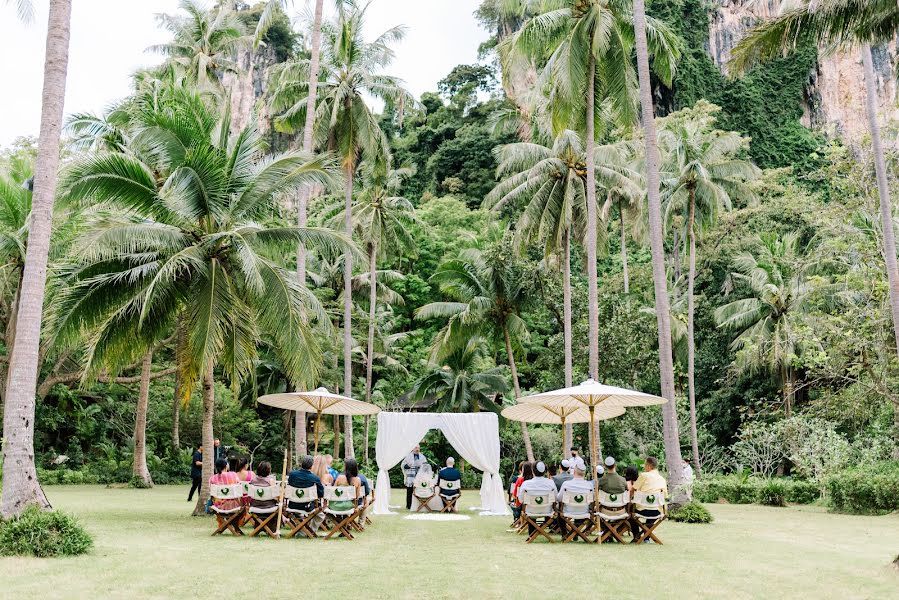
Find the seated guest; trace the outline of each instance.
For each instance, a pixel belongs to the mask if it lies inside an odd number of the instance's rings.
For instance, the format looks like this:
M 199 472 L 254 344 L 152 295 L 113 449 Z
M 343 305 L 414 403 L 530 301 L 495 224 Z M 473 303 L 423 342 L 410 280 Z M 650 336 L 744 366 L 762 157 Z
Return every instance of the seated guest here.
M 249 483 L 254 486 L 261 487 L 271 487 L 275 485 L 275 480 L 271 473 L 271 464 L 265 460 L 259 463 L 253 478 Z M 257 500 L 251 497 L 250 500 L 250 506 L 258 508 L 271 508 L 277 506 L 277 499 L 263 500 Z
M 523 483 L 533 478 L 534 474 L 533 467 L 533 463 L 529 462 L 524 462 L 520 476 L 516 480 L 512 493 L 514 500 L 514 504 L 512 508 L 513 514 L 516 519 L 520 518 L 521 510 L 521 505 L 519 493 L 520 488 Z
M 311 470 L 314 474 L 318 476 L 323 485 L 328 486 L 333 484 L 334 479 L 329 472 L 326 461 L 326 457 L 320 455 L 316 455 L 313 460 L 313 464 Z
M 617 468 L 616 460 L 611 456 L 607 456 L 604 462 L 605 466 L 605 472 L 599 480 L 598 485 L 600 490 L 606 493 L 613 494 L 623 494 L 627 489 L 627 484 L 624 478 L 616 472 Z
M 542 461 L 538 461 L 534 466 L 534 477 L 522 483 L 518 490 L 518 498 L 523 499 L 525 493 L 536 495 L 547 494 L 553 497 L 557 494 L 555 483 L 547 475 L 547 470 L 546 466 Z M 535 530 L 529 523 L 529 534 L 533 534 Z
M 518 479 L 522 476 L 524 467 L 525 461 L 521 461 L 518 466 L 517 472 L 513 472 L 509 480 L 508 493 L 508 498 L 510 505 L 514 505 L 515 499 L 514 494 L 514 490 L 516 486 Z
M 319 499 L 324 497 L 324 487 L 320 478 L 311 471 L 314 460 L 311 456 L 304 456 L 301 462 L 300 469 L 293 470 L 288 473 L 287 484 L 292 487 L 297 488 L 308 488 L 315 485 Z M 315 510 L 315 502 L 307 502 L 301 503 L 289 502 L 288 507 L 293 509 L 307 511 Z
M 371 490 L 370 484 L 368 479 L 363 473 L 359 472 L 358 475 L 362 485 L 362 489 L 364 497 L 358 499 L 358 504 L 361 505 L 366 502 Z
M 329 454 L 324 456 L 324 459 L 326 464 L 326 468 L 328 472 L 331 477 L 332 482 L 336 480 L 339 474 L 337 470 L 332 467 L 334 461 L 333 456 Z
M 421 503 L 427 498 L 435 494 L 435 488 L 437 484 L 437 480 L 430 464 L 424 463 L 419 467 L 415 476 L 412 480 L 412 485 L 410 488 L 413 492 L 413 498 L 410 510 L 418 511 Z M 428 500 L 428 505 L 432 511 L 439 510 L 442 508 L 442 502 L 438 497 L 434 496 Z
M 355 494 L 357 498 L 362 497 L 362 486 L 358 471 L 358 466 L 355 459 L 347 458 L 344 463 L 344 473 L 338 475 L 335 481 L 335 486 L 350 486 L 355 488 Z M 328 506 L 334 510 L 341 511 L 353 509 L 353 499 L 345 501 L 330 501 Z
M 240 457 L 237 462 L 237 466 L 236 473 L 238 475 L 238 479 L 242 482 L 247 482 L 251 481 L 254 477 L 253 471 L 248 469 L 248 459 L 244 457 Z
M 658 459 L 651 456 L 645 459 L 644 469 L 633 485 L 634 492 L 641 492 L 655 494 L 660 494 L 667 497 L 668 491 L 666 481 L 657 470 L 658 464 Z M 651 527 L 655 520 L 650 517 L 659 517 L 661 513 L 657 510 L 644 507 L 634 502 L 635 514 L 648 519 L 646 524 Z M 632 532 L 635 542 L 639 537 L 642 531 L 635 521 L 632 525 Z M 648 542 L 652 540 L 645 540 Z
M 225 458 L 220 458 L 215 461 L 216 474 L 211 477 L 209 483 L 212 485 L 235 485 L 240 483 L 236 474 L 229 469 L 229 463 Z M 229 510 L 239 507 L 242 501 L 242 494 L 238 494 L 234 498 L 222 499 L 213 499 L 214 505 L 221 510 Z
M 594 490 L 594 483 L 585 479 L 585 471 L 586 465 L 581 461 L 577 461 L 575 465 L 572 479 L 565 481 L 559 489 L 556 495 L 557 501 L 562 502 L 566 492 L 577 493 L 588 493 Z M 589 514 L 586 510 L 585 515 Z
M 448 481 L 461 482 L 461 474 L 454 466 L 455 462 L 454 457 L 448 457 L 446 461 L 446 467 L 442 468 L 438 473 L 438 485 L 440 481 Z M 454 485 L 453 489 L 447 489 L 441 488 L 440 493 L 446 496 L 454 496 L 460 493 L 461 483 Z
M 557 492 L 560 489 L 564 482 L 573 478 L 573 476 L 570 472 L 571 468 L 571 462 L 567 459 L 563 459 L 560 464 L 560 467 L 557 474 L 552 478 L 557 488 Z
M 627 485 L 627 490 L 633 498 L 634 484 L 637 480 L 639 475 L 636 467 L 632 465 L 626 468 L 624 477 Z

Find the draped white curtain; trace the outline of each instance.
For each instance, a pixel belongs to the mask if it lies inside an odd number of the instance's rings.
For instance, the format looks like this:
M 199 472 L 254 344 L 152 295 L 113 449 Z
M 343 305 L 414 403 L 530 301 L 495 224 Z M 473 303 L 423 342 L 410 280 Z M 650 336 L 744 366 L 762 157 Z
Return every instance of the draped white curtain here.
M 389 507 L 390 485 L 388 470 L 398 464 L 424 436 L 431 429 L 440 429 L 450 443 L 463 459 L 483 473 L 480 493 L 482 510 L 487 514 L 508 515 L 509 511 L 504 499 L 503 483 L 499 474 L 499 437 L 497 416 L 492 413 L 402 413 L 380 412 L 378 416 L 378 428 L 376 446 L 376 460 L 379 470 L 377 481 L 375 505 L 372 511 L 376 514 L 390 514 Z

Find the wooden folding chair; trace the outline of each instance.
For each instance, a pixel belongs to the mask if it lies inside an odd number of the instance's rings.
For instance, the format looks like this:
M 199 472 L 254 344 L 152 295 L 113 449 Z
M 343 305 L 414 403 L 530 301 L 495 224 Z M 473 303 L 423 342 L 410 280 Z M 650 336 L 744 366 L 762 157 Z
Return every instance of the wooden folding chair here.
M 554 506 L 555 494 L 550 492 L 542 493 L 537 493 L 525 491 L 522 495 L 522 517 L 523 525 L 529 532 L 526 542 L 531 544 L 539 535 L 545 537 L 550 543 L 555 542 L 546 530 L 554 523 L 556 516 Z M 530 532 L 532 526 L 535 531 Z
M 429 505 L 430 500 L 436 496 L 436 492 L 432 484 L 426 481 L 421 481 L 420 483 L 416 484 L 413 490 L 413 495 L 419 500 L 419 505 L 415 512 L 420 512 L 424 510 L 427 512 L 435 512 Z
M 325 499 L 328 503 L 323 511 L 332 527 L 324 539 L 329 539 L 336 535 L 341 535 L 350 540 L 355 539 L 350 529 L 354 528 L 352 524 L 358 515 L 359 509 L 357 502 L 357 493 L 355 486 L 325 486 Z M 335 503 L 352 502 L 348 508 L 336 508 Z
M 570 542 L 579 538 L 586 542 L 593 542 L 587 536 L 594 530 L 594 524 L 592 510 L 594 491 L 577 491 L 565 490 L 562 495 L 562 501 L 559 512 L 560 519 L 565 523 L 565 533 L 562 542 Z
M 667 507 L 663 492 L 658 492 L 654 493 L 640 492 L 635 492 L 633 502 L 634 506 L 631 518 L 637 524 L 641 531 L 639 537 L 633 540 L 634 543 L 642 543 L 649 539 L 658 544 L 662 544 L 661 540 L 655 535 L 654 531 L 667 517 Z M 641 512 L 646 510 L 655 510 L 661 513 L 657 516 L 647 516 Z M 648 521 L 653 521 L 652 525 L 648 525 Z
M 630 515 L 628 508 L 630 501 L 629 491 L 613 495 L 599 490 L 598 507 L 595 515 L 598 520 L 600 528 L 596 542 L 601 543 L 611 539 L 621 543 L 625 543 L 623 537 L 629 530 Z
M 249 522 L 254 529 L 250 534 L 251 538 L 263 533 L 273 538 L 280 538 L 280 527 L 278 521 L 278 503 L 281 499 L 281 485 L 264 486 L 248 485 L 249 498 L 259 501 L 276 501 L 275 506 L 265 508 L 255 507 L 251 503 L 248 509 Z
M 226 530 L 230 530 L 235 535 L 244 535 L 240 527 L 245 514 L 245 507 L 241 504 L 235 507 L 228 509 L 223 509 L 215 506 L 214 500 L 235 500 L 240 503 L 243 493 L 243 487 L 239 484 L 210 484 L 210 495 L 213 500 L 213 504 L 209 508 L 216 514 L 217 524 L 217 528 L 212 534 L 213 536 L 221 534 Z
M 290 524 L 290 531 L 286 536 L 289 540 L 301 533 L 312 539 L 318 538 L 318 534 L 312 527 L 312 521 L 323 511 L 321 500 L 318 496 L 317 486 L 313 485 L 305 488 L 298 488 L 287 486 L 285 492 L 285 499 L 287 503 L 284 508 L 284 513 Z M 311 504 L 310 509 L 290 508 L 290 502 L 297 504 Z
M 457 480 L 447 480 L 439 479 L 438 484 L 439 496 L 443 503 L 443 507 L 440 512 L 443 513 L 458 513 L 455 505 L 461 496 L 461 481 Z

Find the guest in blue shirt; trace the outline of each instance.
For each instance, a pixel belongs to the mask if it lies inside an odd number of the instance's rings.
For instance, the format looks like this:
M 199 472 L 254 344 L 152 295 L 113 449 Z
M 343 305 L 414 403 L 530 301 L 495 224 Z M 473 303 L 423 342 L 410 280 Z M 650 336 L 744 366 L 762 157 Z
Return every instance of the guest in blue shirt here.
M 369 480 L 367 478 L 362 472 L 358 472 L 358 476 L 361 482 L 365 496 L 364 498 L 358 498 L 358 504 L 362 505 L 370 493 L 371 491 Z
M 441 495 L 448 496 L 454 496 L 460 493 L 461 474 L 454 466 L 455 461 L 453 457 L 448 457 L 446 463 L 446 467 L 441 469 L 438 473 L 438 483 L 442 485 L 442 482 L 456 482 L 452 488 L 441 487 L 440 491 Z
M 331 475 L 332 481 L 336 481 L 337 477 L 339 476 L 339 472 L 335 469 L 334 469 L 332 465 L 334 460 L 332 455 L 329 454 L 324 456 L 328 473 Z
M 313 460 L 313 456 L 304 456 L 301 463 L 301 468 L 297 470 L 293 470 L 288 473 L 288 485 L 297 488 L 308 488 L 314 485 L 317 490 L 318 498 L 324 498 L 324 487 L 320 478 L 311 471 Z M 307 511 L 314 509 L 315 503 L 311 502 L 305 503 L 301 503 L 289 502 L 289 508 Z

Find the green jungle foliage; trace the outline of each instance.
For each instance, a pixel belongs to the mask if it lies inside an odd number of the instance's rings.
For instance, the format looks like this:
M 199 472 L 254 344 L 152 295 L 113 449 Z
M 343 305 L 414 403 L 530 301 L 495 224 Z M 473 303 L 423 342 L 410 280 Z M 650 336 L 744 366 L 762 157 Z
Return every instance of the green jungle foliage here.
M 60 511 L 43 511 L 32 505 L 17 517 L 0 522 L 0 556 L 33 556 L 41 558 L 60 556 L 76 556 L 88 552 L 93 544 L 91 537 L 74 517 Z

